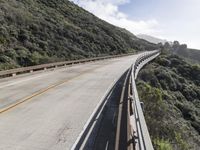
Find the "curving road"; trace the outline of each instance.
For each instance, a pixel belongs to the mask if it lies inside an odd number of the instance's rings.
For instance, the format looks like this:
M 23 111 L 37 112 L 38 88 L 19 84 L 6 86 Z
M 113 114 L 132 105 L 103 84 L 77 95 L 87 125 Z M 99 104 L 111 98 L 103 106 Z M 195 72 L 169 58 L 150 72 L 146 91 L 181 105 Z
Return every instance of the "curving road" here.
M 83 128 L 97 105 L 104 97 L 119 77 L 131 66 L 138 56 L 143 54 L 136 55 L 104 60 L 57 69 L 53 71 L 49 71 L 14 77 L 0 80 L 0 150 L 63 150 L 70 149 L 83 129 Z

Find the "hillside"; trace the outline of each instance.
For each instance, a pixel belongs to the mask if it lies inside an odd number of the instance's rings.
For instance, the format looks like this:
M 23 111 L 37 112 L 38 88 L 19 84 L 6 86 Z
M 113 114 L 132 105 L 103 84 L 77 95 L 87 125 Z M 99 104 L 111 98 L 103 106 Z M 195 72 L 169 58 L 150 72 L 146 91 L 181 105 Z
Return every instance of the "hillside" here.
M 169 53 L 165 53 L 158 57 L 151 63 L 141 70 L 137 83 L 140 98 L 144 103 L 145 107 L 144 110 L 145 116 L 150 133 L 156 150 L 198 150 L 200 146 L 200 65 L 192 65 L 176 55 L 173 55 Z
M 186 48 L 188 49 L 180 49 L 177 51 L 175 53 L 185 58 L 194 63 L 200 63 L 200 50 L 192 49 Z
M 57 0 L 7 0 L 0 0 L 0 70 L 13 68 L 23 66 L 27 66 L 58 61 L 68 60 L 100 56 L 133 52 L 145 49 L 154 49 L 155 45 L 143 40 L 141 40 L 129 32 L 125 30 L 112 25 L 100 19 L 69 1 Z
M 155 44 L 161 43 L 163 44 L 168 41 L 166 40 L 160 39 L 149 35 L 143 34 L 138 34 L 137 37 L 145 40 Z
M 181 44 L 177 41 L 175 41 L 171 44 L 170 45 L 167 41 L 162 47 L 162 49 L 165 51 L 167 51 L 171 53 L 176 54 L 193 63 L 200 63 L 200 50 L 192 49 L 188 48 L 186 44 Z
M 167 49 L 173 53 L 178 55 L 184 58 L 193 63 L 200 63 L 200 50 L 188 48 L 186 44 L 181 44 L 177 41 L 171 42 L 167 42 L 169 41 L 161 39 L 148 35 L 144 34 L 140 34 L 138 35 L 137 36 L 137 37 L 145 40 L 155 44 L 162 43 L 165 50 L 166 49 Z

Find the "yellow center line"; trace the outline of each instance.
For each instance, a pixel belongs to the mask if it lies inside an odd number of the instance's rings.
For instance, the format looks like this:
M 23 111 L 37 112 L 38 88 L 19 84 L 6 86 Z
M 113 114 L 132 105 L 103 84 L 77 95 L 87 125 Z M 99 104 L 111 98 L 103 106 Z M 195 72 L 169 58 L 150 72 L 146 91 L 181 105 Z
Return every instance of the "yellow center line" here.
M 40 90 L 37 92 L 33 93 L 33 94 L 22 99 L 17 101 L 17 102 L 8 106 L 4 108 L 0 109 L 0 114 L 1 114 L 21 104 L 26 102 L 31 99 L 37 96 L 39 96 L 54 88 L 59 86 L 70 81 L 71 80 L 72 80 L 81 76 L 84 74 L 91 72 L 99 68 L 103 67 L 105 66 L 98 66 L 98 67 L 91 69 L 88 70 L 83 72 L 78 75 L 68 79 L 62 81 L 55 84 L 51 85 L 48 87 L 44 89 Z

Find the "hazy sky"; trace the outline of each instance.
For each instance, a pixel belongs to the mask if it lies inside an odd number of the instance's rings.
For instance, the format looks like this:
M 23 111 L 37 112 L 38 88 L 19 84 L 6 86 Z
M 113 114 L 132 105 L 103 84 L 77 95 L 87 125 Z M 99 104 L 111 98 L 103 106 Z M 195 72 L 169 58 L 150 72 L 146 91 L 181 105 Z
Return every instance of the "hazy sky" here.
M 70 0 L 82 7 L 91 12 L 100 18 L 109 22 L 115 25 L 125 28 L 135 34 L 143 33 L 172 41 L 175 40 L 188 44 L 188 47 L 200 49 L 200 0 Z

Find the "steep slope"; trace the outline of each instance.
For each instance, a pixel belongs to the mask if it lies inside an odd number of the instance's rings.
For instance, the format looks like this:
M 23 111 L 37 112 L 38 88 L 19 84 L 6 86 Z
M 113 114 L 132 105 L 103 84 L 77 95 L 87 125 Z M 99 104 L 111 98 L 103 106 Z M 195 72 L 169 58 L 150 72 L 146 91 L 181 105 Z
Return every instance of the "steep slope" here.
M 180 49 L 174 53 L 176 53 L 176 54 L 181 56 L 185 58 L 194 63 L 200 63 L 200 50 L 195 49 L 191 49 L 187 48 L 188 49 Z
M 125 30 L 112 25 L 100 19 L 69 1 L 65 0 L 0 0 L 0 70 L 23 66 L 27 66 L 51 62 L 91 57 L 102 55 L 117 54 L 130 52 L 134 52 L 138 50 L 149 49 L 154 49 L 155 45 L 139 39 L 129 32 Z
M 163 150 L 161 149 L 170 150 L 198 150 L 200 146 L 200 65 L 192 65 L 187 62 L 181 58 L 175 55 L 167 54 L 162 54 L 153 62 L 145 67 L 140 73 L 137 82 L 140 99 L 144 101 L 145 107 L 144 112 L 147 123 L 154 145 L 157 150 Z

